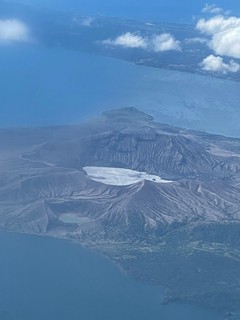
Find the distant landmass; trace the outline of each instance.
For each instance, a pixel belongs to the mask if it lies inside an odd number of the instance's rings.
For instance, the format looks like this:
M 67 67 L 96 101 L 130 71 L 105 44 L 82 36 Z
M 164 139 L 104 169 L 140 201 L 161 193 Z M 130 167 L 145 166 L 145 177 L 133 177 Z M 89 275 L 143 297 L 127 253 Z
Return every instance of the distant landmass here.
M 95 54 L 100 54 L 132 62 L 141 65 L 158 68 L 181 71 L 210 76 L 240 82 L 240 72 L 222 72 L 222 70 L 210 70 L 202 68 L 202 63 L 206 57 L 210 57 L 213 53 L 207 42 L 206 36 L 196 29 L 195 24 L 163 23 L 151 21 L 138 21 L 122 18 L 98 16 L 88 17 L 81 15 L 81 13 L 68 13 L 61 11 L 55 11 L 17 3 L 5 1 L 0 1 L 0 18 L 7 18 L 12 15 L 16 18 L 21 19 L 31 27 L 33 38 L 38 42 L 50 47 L 60 47 Z M 161 36 L 166 37 L 165 41 L 166 48 L 161 48 Z M 225 58 L 226 62 L 231 65 L 231 58 Z M 236 63 L 235 66 L 239 64 L 240 59 L 235 59 Z M 129 45 L 129 41 L 137 42 Z
M 165 302 L 177 300 L 214 308 L 229 313 L 240 312 L 240 280 L 239 276 L 240 260 L 240 205 L 239 201 L 240 183 L 240 140 L 232 138 L 173 127 L 155 122 L 152 117 L 134 108 L 125 108 L 106 112 L 100 118 L 80 125 L 36 128 L 0 129 L 0 228 L 4 230 L 73 240 L 85 246 L 99 250 L 116 262 L 125 271 L 137 279 L 167 288 Z

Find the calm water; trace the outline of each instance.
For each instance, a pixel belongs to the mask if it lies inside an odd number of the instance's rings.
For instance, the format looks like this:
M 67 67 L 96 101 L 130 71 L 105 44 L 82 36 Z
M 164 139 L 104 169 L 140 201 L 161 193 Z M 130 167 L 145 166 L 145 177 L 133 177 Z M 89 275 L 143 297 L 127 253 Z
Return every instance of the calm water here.
M 47 238 L 23 235 L 0 233 L 0 320 L 7 320 L 67 320 L 77 320 L 81 319 L 88 320 L 144 320 L 148 319 L 155 320 L 219 320 L 218 316 L 208 311 L 190 306 L 174 304 L 167 306 L 161 306 L 161 289 L 141 284 L 125 276 L 108 260 L 97 254 L 88 251 L 70 242 Z
M 120 60 L 99 56 L 64 50 L 60 48 L 49 49 L 37 45 L 21 46 L 1 45 L 0 50 L 0 127 L 34 125 L 46 125 L 78 122 L 99 115 L 103 110 L 121 107 L 134 106 L 154 115 L 159 121 L 174 125 L 240 137 L 240 110 L 239 106 L 240 96 L 240 83 L 195 75 L 140 66 Z

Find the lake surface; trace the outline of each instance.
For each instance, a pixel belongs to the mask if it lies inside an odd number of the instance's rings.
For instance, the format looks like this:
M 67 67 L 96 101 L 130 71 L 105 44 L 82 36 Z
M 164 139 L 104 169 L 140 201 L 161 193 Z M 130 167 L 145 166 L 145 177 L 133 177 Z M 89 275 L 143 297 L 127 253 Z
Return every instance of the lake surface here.
M 162 291 L 158 288 L 140 283 L 123 275 L 115 265 L 102 256 L 82 248 L 78 245 L 65 241 L 34 236 L 0 232 L 0 320 L 7 320 L 67 320 L 77 320 L 81 319 L 88 320 L 144 320 L 148 319 L 155 320 L 219 320 L 219 316 L 211 312 L 191 306 L 181 304 L 161 305 Z
M 140 66 L 124 61 L 106 57 L 65 50 L 61 48 L 48 48 L 38 45 L 0 45 L 0 127 L 17 126 L 27 126 L 75 123 L 97 116 L 104 110 L 108 109 L 133 106 L 143 110 L 155 116 L 157 120 L 174 125 L 240 137 L 240 110 L 239 106 L 240 96 L 240 83 L 197 75 Z

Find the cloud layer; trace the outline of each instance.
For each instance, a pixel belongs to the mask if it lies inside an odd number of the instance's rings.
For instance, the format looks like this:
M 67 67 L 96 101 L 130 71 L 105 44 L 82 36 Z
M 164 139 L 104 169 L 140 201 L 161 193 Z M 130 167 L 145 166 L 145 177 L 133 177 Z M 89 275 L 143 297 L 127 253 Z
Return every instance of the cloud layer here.
M 22 22 L 16 19 L 10 19 L 8 20 L 0 20 L 0 42 L 26 42 L 30 41 L 30 32 L 28 27 Z
M 239 64 L 232 60 L 228 63 L 225 63 L 222 57 L 218 56 L 210 55 L 204 59 L 201 64 L 202 69 L 206 71 L 217 72 L 226 74 L 226 73 L 230 72 L 235 73 L 239 71 L 240 71 L 240 64 Z
M 200 19 L 197 24 L 196 28 L 201 32 L 207 34 L 212 37 L 209 43 L 210 48 L 218 55 L 226 56 L 234 58 L 240 58 L 240 18 L 236 17 L 226 17 L 222 15 L 218 15 L 208 19 Z
M 139 34 L 131 33 L 132 32 L 128 32 L 121 35 L 114 39 L 109 39 L 102 42 L 105 44 L 119 46 L 126 48 L 139 48 L 148 50 L 156 52 L 161 52 L 173 50 L 177 50 L 177 51 L 181 50 L 180 42 L 174 38 L 171 34 L 167 33 L 159 34 L 161 35 L 156 35 L 149 37 L 144 37 Z

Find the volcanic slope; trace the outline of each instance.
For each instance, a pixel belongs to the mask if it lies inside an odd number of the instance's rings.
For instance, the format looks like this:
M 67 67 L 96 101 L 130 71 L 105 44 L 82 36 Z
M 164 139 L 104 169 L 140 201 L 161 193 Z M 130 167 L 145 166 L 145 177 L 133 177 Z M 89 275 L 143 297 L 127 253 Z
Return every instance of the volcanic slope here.
M 240 203 L 239 199 L 240 183 L 240 140 L 206 133 L 186 130 L 156 123 L 152 117 L 133 108 L 125 108 L 106 112 L 98 119 L 81 125 L 46 128 L 12 129 L 0 129 L 0 227 L 4 230 L 46 235 L 74 240 L 102 251 L 135 277 L 168 288 L 167 300 L 178 299 L 226 310 L 240 311 Z

